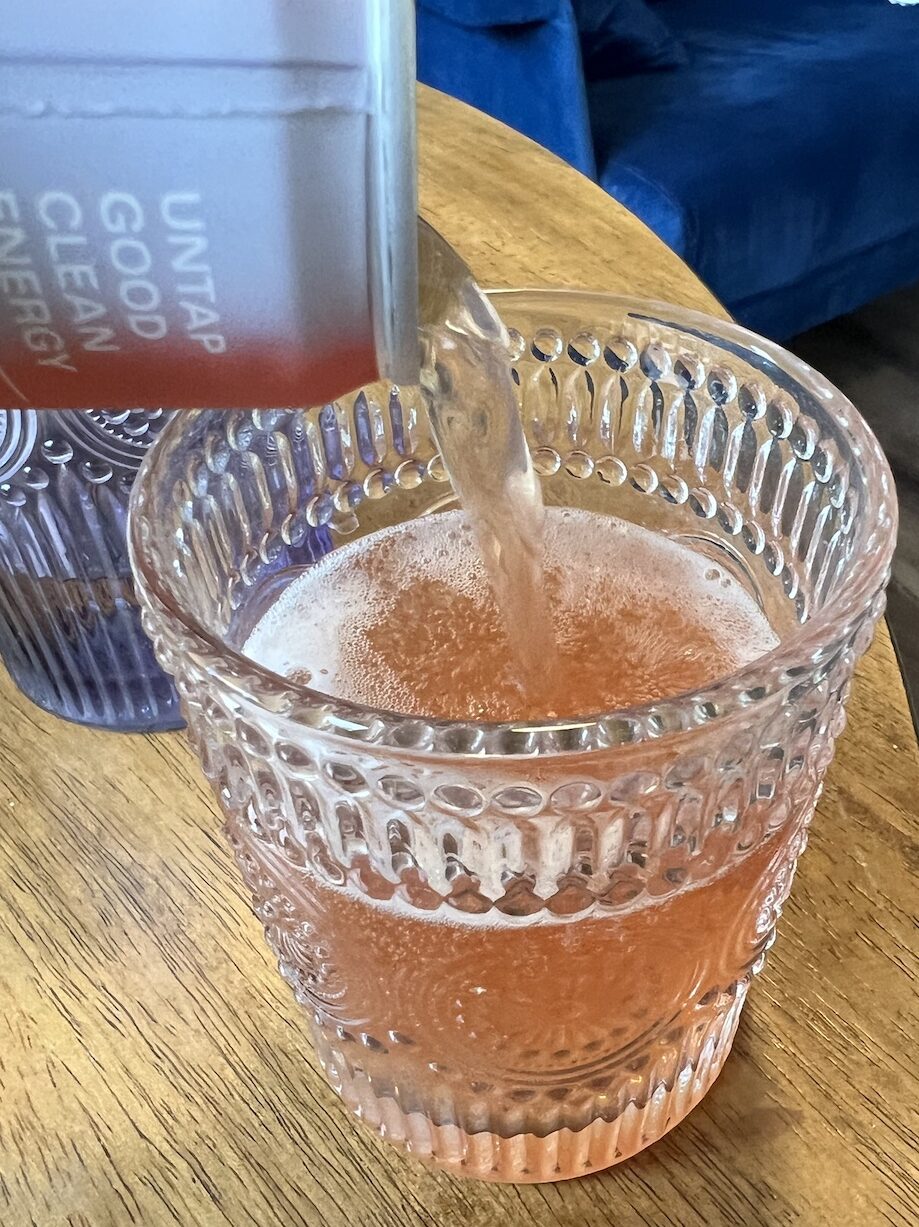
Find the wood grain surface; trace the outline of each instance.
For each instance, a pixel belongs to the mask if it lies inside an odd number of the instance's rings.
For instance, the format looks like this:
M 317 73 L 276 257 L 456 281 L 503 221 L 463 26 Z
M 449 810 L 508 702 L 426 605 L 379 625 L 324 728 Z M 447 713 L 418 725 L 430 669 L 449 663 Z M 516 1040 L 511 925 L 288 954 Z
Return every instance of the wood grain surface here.
M 182 735 L 126 737 L 79 729 L 46 716 L 0 681 L 0 1222 L 5 1227 L 123 1227 L 130 1224 L 251 1227 L 590 1227 L 917 1223 L 915 956 L 911 918 L 919 797 L 919 757 L 894 656 L 884 627 L 856 677 L 850 714 L 776 946 L 750 997 L 733 1054 L 714 1089 L 684 1124 L 639 1158 L 606 1173 L 559 1185 L 506 1187 L 459 1181 L 408 1161 L 359 1130 L 322 1081 L 292 996 L 272 964 L 219 831 L 215 806 Z M 425 92 L 421 100 L 422 208 L 488 284 L 567 284 L 644 294 L 717 311 L 714 300 L 671 252 L 601 191 L 516 135 L 459 105 Z

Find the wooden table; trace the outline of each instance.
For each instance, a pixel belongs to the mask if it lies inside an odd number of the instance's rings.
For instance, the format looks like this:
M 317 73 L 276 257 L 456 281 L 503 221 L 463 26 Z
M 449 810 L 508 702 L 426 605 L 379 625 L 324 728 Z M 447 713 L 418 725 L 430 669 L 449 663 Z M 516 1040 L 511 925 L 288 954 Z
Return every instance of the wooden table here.
M 883 627 L 855 682 L 849 719 L 776 947 L 747 1007 L 733 1054 L 716 1086 L 690 1119 L 650 1151 L 605 1174 L 559 1185 L 507 1187 L 461 1182 L 407 1161 L 353 1125 L 319 1075 L 297 1007 L 271 962 L 223 842 L 214 804 L 182 735 L 123 737 L 83 730 L 43 715 L 3 681 L 0 739 L 0 1222 L 6 1227 L 124 1227 L 128 1224 L 253 1227 L 437 1227 L 774 1224 L 906 1224 L 919 1219 L 919 1195 L 910 1151 L 915 1061 L 907 864 L 916 847 L 919 758 L 888 633 Z M 599 189 L 510 131 L 453 102 L 426 92 L 421 97 L 422 207 L 487 284 L 571 284 L 655 296 L 715 311 L 720 307 L 674 255 Z

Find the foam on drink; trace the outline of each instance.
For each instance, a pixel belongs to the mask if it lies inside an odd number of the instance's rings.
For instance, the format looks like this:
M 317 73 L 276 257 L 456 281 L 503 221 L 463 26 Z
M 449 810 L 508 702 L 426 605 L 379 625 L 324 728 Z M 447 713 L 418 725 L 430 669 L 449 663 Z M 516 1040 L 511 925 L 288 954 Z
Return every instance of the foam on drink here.
M 722 568 L 677 541 L 619 519 L 571 508 L 553 508 L 546 513 L 544 583 L 558 648 L 558 664 L 537 696 L 522 689 L 513 651 L 488 576 L 462 512 L 452 511 L 387 528 L 338 548 L 293 581 L 266 612 L 247 640 L 244 651 L 277 673 L 298 678 L 334 696 L 412 715 L 460 719 L 511 720 L 577 716 L 650 701 L 702 686 L 769 651 L 778 642 L 762 611 L 747 591 Z

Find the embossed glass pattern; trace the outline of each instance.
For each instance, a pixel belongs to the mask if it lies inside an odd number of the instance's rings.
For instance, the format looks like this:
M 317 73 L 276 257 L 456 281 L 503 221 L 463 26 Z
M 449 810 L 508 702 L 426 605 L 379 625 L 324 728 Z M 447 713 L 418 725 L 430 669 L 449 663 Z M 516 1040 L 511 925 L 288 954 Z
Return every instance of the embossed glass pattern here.
M 128 559 L 126 528 L 130 489 L 143 456 L 169 416 L 161 411 L 59 411 L 25 409 L 0 411 L 0 657 L 19 688 L 42 708 L 74 721 L 127 731 L 177 728 L 182 722 L 174 686 L 158 665 L 141 625 Z
M 376 387 L 318 411 L 191 414 L 173 422 L 136 483 L 131 539 L 146 625 L 163 665 L 174 674 L 194 743 L 224 812 L 227 833 L 282 973 L 306 1011 L 327 1076 L 351 1110 L 386 1138 L 455 1172 L 504 1180 L 548 1180 L 603 1168 L 638 1151 L 675 1125 L 706 1092 L 728 1053 L 747 990 L 770 946 L 839 731 L 852 672 L 881 613 L 897 518 L 889 470 L 871 434 L 847 400 L 801 362 L 739 328 L 675 308 L 575 293 L 507 292 L 495 301 L 512 334 L 509 354 L 529 441 L 548 502 L 608 512 L 673 535 L 728 569 L 760 599 L 781 641 L 772 653 L 701 690 L 625 711 L 540 725 L 426 721 L 339 701 L 265 671 L 237 651 L 280 571 L 310 563 L 320 531 L 329 549 L 380 526 L 448 507 L 454 499 L 415 392 Z

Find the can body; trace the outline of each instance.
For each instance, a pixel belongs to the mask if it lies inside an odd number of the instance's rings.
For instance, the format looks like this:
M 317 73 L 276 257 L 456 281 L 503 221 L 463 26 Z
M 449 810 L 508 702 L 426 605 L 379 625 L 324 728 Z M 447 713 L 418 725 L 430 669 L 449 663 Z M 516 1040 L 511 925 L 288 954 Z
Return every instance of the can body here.
M 13 408 L 144 408 L 288 406 L 329 400 L 392 365 L 393 353 L 412 333 L 411 304 L 393 305 L 392 244 L 403 257 L 414 236 L 412 120 L 406 101 L 411 84 L 410 6 L 379 0 L 331 0 L 227 6 L 210 0 L 190 11 L 177 0 L 131 15 L 109 0 L 90 0 L 79 8 L 55 2 L 55 21 L 18 6 L 5 33 L 0 106 L 0 404 Z M 392 318 L 398 317 L 404 340 L 393 342 Z

